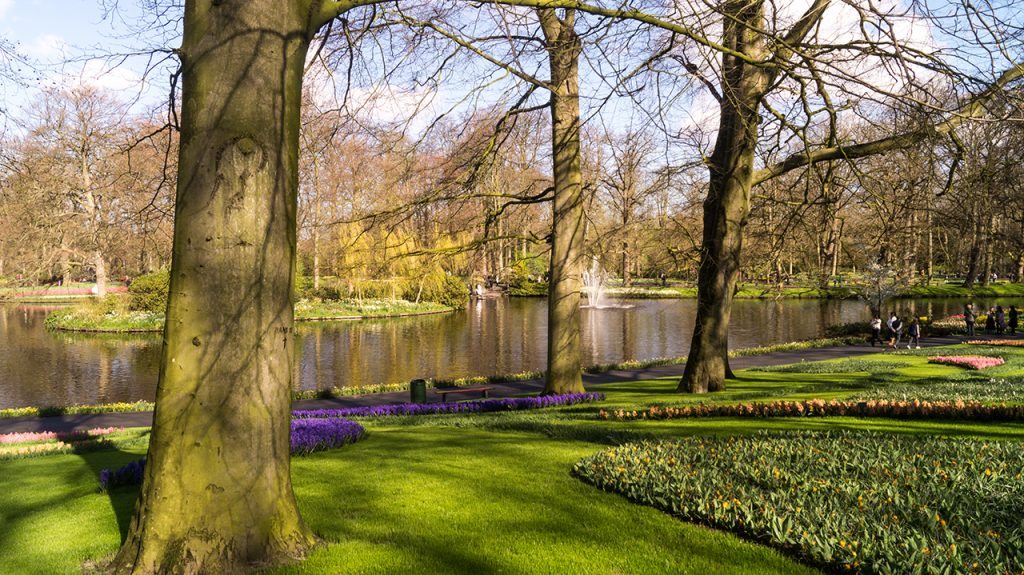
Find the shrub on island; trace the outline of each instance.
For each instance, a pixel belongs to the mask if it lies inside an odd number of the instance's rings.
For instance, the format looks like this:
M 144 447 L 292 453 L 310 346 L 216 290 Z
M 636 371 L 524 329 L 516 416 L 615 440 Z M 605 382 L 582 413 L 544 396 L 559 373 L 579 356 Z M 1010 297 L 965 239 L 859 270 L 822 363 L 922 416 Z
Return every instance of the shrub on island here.
M 158 314 L 163 314 L 166 309 L 169 290 L 170 274 L 166 268 L 136 277 L 128 287 L 129 310 Z

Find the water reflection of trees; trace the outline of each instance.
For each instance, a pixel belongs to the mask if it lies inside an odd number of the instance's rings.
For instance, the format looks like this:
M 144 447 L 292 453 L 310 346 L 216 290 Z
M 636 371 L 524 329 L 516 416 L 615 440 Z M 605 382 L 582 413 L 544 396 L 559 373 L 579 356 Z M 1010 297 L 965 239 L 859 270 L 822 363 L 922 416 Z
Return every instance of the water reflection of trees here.
M 416 377 L 457 377 L 544 369 L 546 314 L 543 299 L 484 300 L 462 313 L 406 318 L 298 325 L 298 350 L 293 374 L 296 387 L 307 389 L 403 382 Z M 51 306 L 0 306 L 0 349 L 9 350 L 0 355 L 0 407 L 27 405 L 153 399 L 158 371 L 160 336 L 156 334 L 102 334 L 47 331 L 42 323 Z M 589 364 L 687 354 L 689 331 L 679 328 L 694 324 L 694 300 L 659 300 L 638 302 L 633 310 L 594 310 L 583 314 L 584 361 Z M 734 305 L 729 346 L 734 349 L 820 336 L 825 325 L 868 320 L 868 306 L 856 301 L 816 300 L 740 301 Z M 893 306 L 903 314 L 939 317 L 960 312 L 965 299 L 937 299 L 933 300 L 896 300 Z M 1024 300 L 980 298 L 973 301 L 982 310 L 994 305 L 1024 304 Z
M 159 360 L 159 337 L 154 335 L 125 335 L 52 332 L 44 328 L 45 315 L 53 306 L 0 306 L 0 347 L 11 351 L 0 355 L 0 406 L 7 407 L 47 404 L 78 404 L 126 400 L 153 399 Z

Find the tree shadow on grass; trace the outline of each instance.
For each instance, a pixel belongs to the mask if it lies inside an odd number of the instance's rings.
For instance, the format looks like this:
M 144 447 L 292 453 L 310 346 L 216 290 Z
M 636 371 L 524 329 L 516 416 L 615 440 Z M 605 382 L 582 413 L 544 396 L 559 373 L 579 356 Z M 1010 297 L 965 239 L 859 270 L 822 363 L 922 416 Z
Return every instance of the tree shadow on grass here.
M 103 492 L 108 498 L 117 522 L 121 543 L 125 540 L 129 528 L 130 520 L 139 491 L 140 485 L 124 485 L 108 489 Z M 90 470 L 96 486 L 97 490 L 101 490 L 99 480 L 101 472 L 105 469 L 113 471 L 129 463 L 144 458 L 141 455 L 120 450 L 116 448 L 108 450 L 89 452 L 78 454 Z M 142 437 L 148 439 L 149 433 L 148 429 Z
M 104 468 L 117 468 L 141 456 L 115 448 L 60 455 L 46 455 L 0 463 L 0 539 L 0 571 L 15 573 L 45 572 L 67 570 L 78 571 L 81 558 L 109 552 L 115 541 L 113 529 L 118 528 L 117 545 L 123 540 L 138 490 L 135 486 L 115 489 L 101 494 L 98 479 L 99 471 Z
M 457 573 L 523 572 L 682 572 L 696 568 L 715 573 L 801 573 L 799 566 L 762 547 L 739 542 L 728 535 L 684 524 L 653 510 L 633 505 L 616 496 L 603 493 L 569 476 L 573 462 L 593 451 L 579 443 L 557 442 L 515 433 L 491 433 L 469 429 L 391 429 L 374 432 L 365 443 L 293 461 L 296 490 L 305 519 L 321 537 L 337 543 L 314 555 L 307 564 L 280 572 L 434 572 Z

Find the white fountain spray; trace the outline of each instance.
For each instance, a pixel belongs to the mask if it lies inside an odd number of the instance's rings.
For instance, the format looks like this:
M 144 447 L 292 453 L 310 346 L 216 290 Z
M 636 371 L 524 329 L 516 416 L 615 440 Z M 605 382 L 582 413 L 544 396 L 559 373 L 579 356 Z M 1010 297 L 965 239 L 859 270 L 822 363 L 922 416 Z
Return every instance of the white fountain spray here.
M 602 269 L 596 256 L 592 258 L 592 262 L 589 270 L 584 270 L 582 274 L 583 287 L 588 299 L 587 307 L 595 309 L 599 309 L 607 307 L 612 307 L 604 302 L 606 285 L 609 273 Z

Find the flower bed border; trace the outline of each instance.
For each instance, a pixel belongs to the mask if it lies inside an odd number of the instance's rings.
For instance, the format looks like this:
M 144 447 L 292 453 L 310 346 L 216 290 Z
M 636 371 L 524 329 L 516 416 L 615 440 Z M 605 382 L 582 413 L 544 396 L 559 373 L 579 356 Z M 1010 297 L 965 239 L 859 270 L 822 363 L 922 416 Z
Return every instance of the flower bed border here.
M 989 340 L 967 340 L 962 343 L 966 345 L 989 346 L 1021 347 L 1024 347 L 1024 339 L 993 339 Z
M 1004 404 L 987 405 L 979 402 L 965 402 L 961 400 L 950 402 L 876 400 L 860 401 L 840 401 L 832 400 L 775 401 L 760 403 L 730 404 L 701 404 L 681 406 L 653 406 L 644 410 L 616 410 L 611 412 L 601 409 L 598 415 L 599 419 L 628 421 L 635 420 L 664 420 L 709 417 L 751 417 L 758 418 L 781 417 L 841 417 L 960 420 L 981 421 L 1024 421 L 1024 406 L 1012 406 Z
M 570 405 L 600 401 L 605 398 L 604 393 L 594 392 L 583 393 L 480 400 L 456 403 L 410 403 L 346 408 L 293 411 L 292 417 L 299 420 L 350 417 L 409 416 L 460 413 L 471 413 L 521 410 Z

